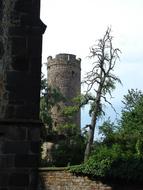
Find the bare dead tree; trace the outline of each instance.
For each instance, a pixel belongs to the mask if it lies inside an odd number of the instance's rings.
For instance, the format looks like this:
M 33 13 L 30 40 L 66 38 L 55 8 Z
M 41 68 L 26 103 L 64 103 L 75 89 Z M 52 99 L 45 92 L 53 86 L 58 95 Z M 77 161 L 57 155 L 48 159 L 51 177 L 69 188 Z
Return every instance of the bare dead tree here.
M 92 70 L 86 74 L 86 75 L 83 82 L 86 84 L 87 88 L 85 96 L 86 100 L 86 102 L 90 102 L 91 104 L 90 112 L 91 118 L 91 122 L 89 126 L 88 135 L 88 139 L 85 151 L 85 159 L 86 161 L 91 151 L 91 148 L 93 144 L 94 138 L 95 129 L 98 117 L 104 112 L 103 109 L 102 99 L 113 107 L 110 101 L 108 101 L 107 96 L 108 95 L 112 96 L 112 92 L 115 88 L 116 82 L 121 83 L 121 80 L 111 72 L 114 70 L 114 69 L 116 61 L 119 59 L 119 55 L 120 51 L 118 48 L 114 48 L 112 43 L 113 39 L 111 35 L 111 28 L 107 28 L 107 29 L 103 38 L 98 40 L 95 45 L 90 48 L 90 55 L 89 57 L 94 59 Z

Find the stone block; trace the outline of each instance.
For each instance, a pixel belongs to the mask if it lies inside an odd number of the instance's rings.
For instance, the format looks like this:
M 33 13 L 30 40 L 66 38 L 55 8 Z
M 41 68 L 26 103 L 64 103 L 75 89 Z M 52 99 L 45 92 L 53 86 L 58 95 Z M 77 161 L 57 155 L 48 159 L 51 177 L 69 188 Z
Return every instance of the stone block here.
M 8 71 L 6 77 L 7 86 L 7 90 L 12 90 L 10 91 L 15 90 L 16 85 L 17 87 L 18 89 L 19 87 L 20 86 L 24 86 L 24 84 L 27 84 L 29 78 L 28 77 L 27 73 L 25 72 L 12 71 Z M 11 86 L 11 89 L 10 88 Z
M 3 144 L 2 151 L 3 153 L 8 154 L 24 154 L 29 152 L 29 142 L 21 141 L 5 141 Z
M 26 140 L 27 136 L 27 131 L 26 127 L 17 126 L 9 127 L 8 125 L 7 130 L 5 127 L 6 131 L 5 136 L 6 139 L 19 141 Z M 1 131 L 1 127 L 0 129 Z
M 3 28 L 1 27 L 1 23 L 0 26 L 0 36 L 4 35 L 3 34 Z
M 5 136 L 7 130 L 8 129 L 4 127 L 6 126 L 1 126 L 0 124 L 0 136 L 1 138 Z
M 15 158 L 15 167 L 18 168 L 34 168 L 38 167 L 39 161 L 39 156 L 37 154 L 33 155 L 30 155 L 27 154 L 23 155 L 16 155 Z
M 28 14 L 23 14 L 21 17 L 21 24 L 22 26 L 26 26 L 33 25 L 32 20 L 33 22 L 32 16 Z
M 16 27 L 12 26 L 8 28 L 8 32 L 9 36 L 14 36 L 12 37 L 17 36 L 26 36 L 27 34 L 27 29 L 25 27 L 21 26 L 14 26 Z
M 28 71 L 29 65 L 29 61 L 27 56 L 23 54 L 24 55 L 19 56 L 15 56 L 12 61 L 12 67 L 14 70 L 21 71 Z
M 38 110 L 39 112 L 39 106 L 35 104 L 34 105 L 29 101 L 30 102 L 26 102 L 30 104 L 28 105 L 23 105 L 25 106 L 19 105 L 21 106 L 15 106 L 15 113 L 14 117 L 17 118 L 31 119 L 35 119 L 39 117 Z
M 35 190 L 39 180 L 39 176 L 37 170 L 32 170 L 30 173 L 29 177 L 30 181 L 29 182 L 29 186 L 34 189 L 35 187 Z
M 34 78 L 36 74 L 37 75 L 38 79 L 41 74 L 41 70 L 40 72 L 41 66 L 41 64 L 39 64 L 41 61 L 41 57 L 32 58 L 34 57 L 30 58 L 29 57 L 29 62 L 30 62 L 29 66 L 29 70 L 31 73 L 31 75 L 32 79 L 34 75 Z M 36 68 L 35 66 L 36 64 Z
M 32 1 L 28 0 L 23 0 L 25 1 L 21 0 L 18 0 L 15 4 L 14 10 L 20 12 L 29 12 L 30 13 L 31 12 L 33 7 L 32 6 Z
M 0 172 L 0 188 L 3 187 L 4 187 L 8 186 L 9 178 L 9 174 L 7 173 L 1 173 L 1 170 Z
M 0 167 L 1 169 L 5 169 L 9 168 L 14 167 L 14 156 L 12 155 L 0 155 Z
M 4 2 L 0 1 L 0 9 L 4 8 L 3 7 L 3 3 Z
M 8 105 L 5 112 L 5 118 L 13 118 L 14 113 L 15 115 L 14 106 L 12 105 Z
M 4 53 L 4 46 L 1 40 L 0 41 L 0 59 L 3 57 Z
M 11 24 L 9 25 L 16 26 L 20 26 L 20 15 L 15 13 L 16 12 L 12 11 L 10 16 Z M 4 24 L 6 24 L 5 22 Z
M 40 56 L 41 58 L 40 54 L 41 56 L 42 46 L 41 42 L 42 38 L 41 37 L 37 37 L 36 34 L 34 37 L 34 35 L 29 38 L 28 50 L 29 48 L 30 57 L 35 58 Z
M 29 182 L 29 175 L 27 173 L 23 174 L 25 173 L 20 173 L 16 172 L 18 173 L 12 173 L 10 176 L 9 181 L 9 185 L 10 187 L 15 186 L 15 187 L 20 186 L 26 186 L 24 187 L 28 186 Z
M 41 143 L 39 141 L 35 142 L 34 141 L 30 143 L 30 149 L 32 153 L 37 153 L 37 155 L 40 151 L 40 147 Z
M 40 140 L 40 133 L 41 127 L 40 129 L 41 125 L 40 123 L 39 126 L 34 128 L 33 127 L 29 128 L 28 129 L 28 140 L 32 141 L 36 141 Z
M 18 56 L 22 55 L 23 56 L 27 54 L 27 49 L 28 51 L 27 46 L 27 41 L 26 37 L 12 37 L 14 38 L 10 38 L 11 43 L 12 47 L 12 55 L 18 55 Z
M 24 188 L 26 187 L 11 187 L 7 190 L 28 190 Z M 0 188 L 0 190 L 1 190 L 1 189 Z

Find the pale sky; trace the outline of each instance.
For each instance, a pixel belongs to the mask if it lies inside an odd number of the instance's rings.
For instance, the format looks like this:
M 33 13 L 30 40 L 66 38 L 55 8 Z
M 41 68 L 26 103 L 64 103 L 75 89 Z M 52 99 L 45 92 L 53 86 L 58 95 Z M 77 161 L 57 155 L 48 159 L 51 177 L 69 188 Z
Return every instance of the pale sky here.
M 117 65 L 115 71 L 116 75 L 122 80 L 123 86 L 118 86 L 113 94 L 114 98 L 112 102 L 118 110 L 121 105 L 121 100 L 124 94 L 126 94 L 128 89 L 137 88 L 143 90 L 143 21 L 143 0 L 41 0 L 41 18 L 43 22 L 47 25 L 47 29 L 43 37 L 43 52 L 42 59 L 43 63 L 47 61 L 48 56 L 54 56 L 60 53 L 66 53 L 75 54 L 77 57 L 82 59 L 82 74 L 84 71 L 88 71 L 89 66 L 88 59 L 86 58 L 89 54 L 89 48 L 94 44 L 96 40 L 102 37 L 106 30 L 108 26 L 112 26 L 112 34 L 114 37 L 114 42 L 113 40 L 114 47 L 118 47 L 122 52 L 120 61 Z M 83 111 L 82 114 L 88 114 Z

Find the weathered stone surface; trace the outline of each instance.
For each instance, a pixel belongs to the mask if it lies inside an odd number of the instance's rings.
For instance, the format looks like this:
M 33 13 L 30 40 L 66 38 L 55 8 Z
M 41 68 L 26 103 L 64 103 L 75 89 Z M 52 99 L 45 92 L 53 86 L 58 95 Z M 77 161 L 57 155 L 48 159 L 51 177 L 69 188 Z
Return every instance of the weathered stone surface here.
M 81 77 L 80 63 L 81 61 L 80 59 L 76 59 L 76 56 L 71 54 L 57 54 L 55 58 L 49 57 L 48 60 L 48 85 L 54 88 L 56 88 L 60 90 L 60 91 L 66 99 L 66 101 L 64 101 L 60 104 L 61 108 L 63 108 L 66 105 L 74 105 L 74 102 L 73 104 L 72 99 L 79 95 L 80 95 Z M 53 120 L 53 124 L 55 128 L 59 125 L 64 123 L 68 122 L 67 118 L 62 114 L 62 109 L 61 110 L 61 111 L 56 107 L 58 106 L 54 106 L 51 111 L 51 115 Z M 71 122 L 74 123 L 80 128 L 80 110 L 73 118 Z
M 32 141 L 30 144 L 30 149 L 31 153 L 39 153 L 40 147 L 41 147 L 41 143 L 36 141 Z
M 40 9 L 40 0 L 23 0 L 3 0 L 0 4 L 0 18 L 1 22 L 0 41 L 0 119 L 14 118 L 29 119 L 38 119 L 39 115 L 39 100 L 40 80 L 41 62 L 42 40 L 42 35 L 45 29 L 45 25 L 40 21 L 40 15 L 39 17 Z M 37 78 L 33 77 L 33 67 L 37 74 Z
M 2 41 L 0 41 L 0 57 L 1 59 L 4 53 L 4 46 Z
M 40 0 L 1 0 L 0 3 L 0 190 L 36 190 L 37 183 L 39 156 L 40 132 L 41 124 L 39 121 L 39 110 L 40 88 L 41 61 L 42 41 L 42 35 L 45 29 L 45 25 L 40 21 Z
M 117 182 L 109 180 L 105 182 L 105 181 L 97 179 L 99 180 L 92 179 L 92 180 L 86 176 L 82 176 L 74 175 L 73 174 L 68 172 L 69 171 L 64 171 L 64 169 L 59 169 L 52 170 L 44 168 L 39 170 L 39 173 L 41 177 L 41 189 L 39 187 L 39 190 L 44 190 L 42 189 L 53 190 L 96 190 L 141 190 L 143 189 L 143 185 L 141 184 L 130 183 L 124 182 L 122 180 L 122 184 L 119 180 L 115 181 Z
M 28 168 L 26 167 L 31 168 L 37 168 L 39 163 L 38 156 L 37 154 L 34 155 L 30 154 L 32 155 L 28 154 L 30 155 L 24 154 L 22 155 L 16 155 L 15 158 L 15 167 L 18 168 L 22 168 L 20 167 Z
M 26 154 L 29 150 L 29 142 L 21 141 L 5 141 L 2 148 L 2 153 L 7 154 Z
M 28 186 L 29 182 L 29 177 L 28 173 L 21 173 L 15 172 L 17 173 L 12 173 L 9 178 L 9 185 L 10 187 L 15 186 Z
M 38 178 L 38 172 L 37 170 L 39 162 L 40 141 L 41 141 L 40 137 L 41 123 L 35 122 L 31 122 L 31 123 L 26 121 L 20 122 L 22 121 L 13 122 L 9 120 L 10 121 L 1 121 L 0 124 L 0 189 L 3 187 L 12 187 L 16 189 L 17 187 L 22 188 L 26 188 L 30 190 L 34 189 L 37 184 L 38 180 L 38 179 L 35 181 L 36 178 Z M 33 137 L 32 138 L 32 133 L 35 133 Z
M 3 169 L 10 168 L 14 166 L 14 156 L 12 155 L 0 155 L 0 168 Z

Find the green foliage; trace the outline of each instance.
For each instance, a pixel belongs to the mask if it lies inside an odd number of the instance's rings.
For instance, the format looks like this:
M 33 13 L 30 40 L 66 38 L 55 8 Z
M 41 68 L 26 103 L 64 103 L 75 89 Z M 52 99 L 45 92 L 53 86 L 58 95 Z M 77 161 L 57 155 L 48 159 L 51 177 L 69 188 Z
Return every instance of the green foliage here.
M 70 172 L 75 173 L 105 178 L 119 179 L 127 181 L 136 181 L 141 182 L 143 179 L 142 172 L 143 174 L 143 158 L 136 157 L 136 156 L 132 154 L 127 152 L 125 153 L 119 145 L 115 144 L 116 145 L 112 145 L 112 147 L 102 146 L 95 151 L 84 164 L 83 164 L 76 166 L 69 167 Z
M 71 104 L 73 104 L 69 106 L 65 106 L 63 110 L 63 115 L 64 115 L 69 118 L 73 117 L 80 109 L 82 107 L 86 104 L 88 103 L 86 102 L 85 101 L 85 96 L 83 95 L 79 95 L 75 97 L 71 100 Z
M 51 149 L 51 154 L 52 160 L 51 160 L 47 162 L 46 160 L 42 160 L 42 165 L 44 162 L 44 166 L 56 166 L 61 167 L 71 165 L 80 164 L 83 160 L 84 156 L 85 144 L 85 138 L 82 136 L 81 136 L 79 131 L 77 131 L 77 126 L 73 124 L 67 123 L 66 124 L 58 126 L 58 131 L 55 131 L 51 133 L 54 135 L 54 139 L 59 139 L 54 142 L 55 146 Z
M 80 110 L 80 96 L 75 97 L 73 100 L 73 106 L 68 106 L 64 108 L 63 113 L 68 119 L 68 123 L 66 123 L 57 127 L 57 130 L 52 130 L 52 119 L 50 115 L 50 111 L 53 106 L 57 106 L 60 112 L 61 111 L 62 111 L 60 102 L 65 101 L 65 99 L 59 90 L 51 87 L 47 85 L 47 81 L 44 77 L 44 75 L 42 75 L 41 86 L 41 91 L 40 112 L 40 117 L 46 127 L 43 131 L 43 133 L 46 133 L 45 136 L 49 135 L 51 137 L 51 141 L 56 145 L 51 149 L 50 157 L 53 158 L 48 161 L 45 159 L 41 160 L 41 164 L 45 166 L 66 166 L 70 164 L 80 164 L 83 159 L 84 155 L 85 143 L 84 139 L 80 134 L 80 128 L 78 132 L 78 128 L 74 123 L 73 125 L 70 121 L 75 113 Z
M 142 145 L 143 124 L 143 119 L 142 115 L 143 111 L 143 94 L 139 91 L 135 90 L 137 91 L 131 90 L 133 91 L 129 91 L 129 93 L 125 96 L 124 97 L 124 104 L 125 106 L 123 110 L 122 111 L 122 115 L 120 123 L 121 128 L 120 133 L 123 137 L 124 143 L 125 141 L 125 146 L 126 148 L 130 148 L 135 154 L 142 155 L 142 150 L 140 150 Z
M 84 155 L 84 151 L 85 147 L 84 140 L 82 136 L 72 136 L 69 140 L 69 138 L 64 139 L 66 140 L 59 141 L 58 145 L 56 146 L 55 147 L 52 151 L 53 163 L 51 163 L 55 166 L 61 167 L 64 166 L 79 164 L 83 161 Z
M 58 126 L 58 130 L 57 128 L 59 134 L 63 134 L 68 137 L 71 138 L 71 137 L 76 135 L 79 134 L 79 131 L 77 130 L 78 128 L 79 127 L 74 124 L 68 123 L 64 123 L 66 124 L 60 125 Z
M 78 166 L 72 167 L 70 169 L 71 172 L 85 174 L 100 177 L 117 179 L 121 179 L 129 181 L 137 181 L 141 182 L 143 179 L 143 142 L 142 138 L 143 130 L 143 119 L 142 115 L 143 111 L 143 95 L 141 91 L 131 89 L 125 97 L 124 95 L 124 107 L 122 111 L 122 115 L 120 120 L 116 125 L 109 120 L 105 121 L 101 127 L 100 125 L 100 132 L 103 138 L 101 142 L 96 145 L 89 158 L 85 163 Z
M 140 159 L 133 156 L 129 158 L 119 158 L 113 162 L 113 163 L 110 169 L 110 172 L 108 172 L 108 176 L 115 178 L 122 179 L 127 181 L 136 182 L 136 183 L 138 182 L 142 182 L 143 178 L 142 174 L 143 172 L 143 159 L 140 158 Z
M 108 120 L 104 122 L 100 127 L 99 125 L 99 133 L 101 136 L 102 144 L 105 144 L 109 146 L 113 144 L 113 143 L 118 141 L 119 140 L 119 136 L 117 135 L 119 128 L 119 127 L 114 124 L 114 123 L 110 121 L 110 117 Z
M 44 74 L 42 74 L 41 77 L 41 89 L 40 106 L 40 118 L 44 124 L 50 128 L 52 127 L 52 119 L 49 112 L 52 107 L 56 105 L 58 106 L 58 103 L 65 99 L 59 90 L 55 88 L 53 88 L 49 86 L 48 87 L 47 80 L 44 76 Z
M 134 89 L 130 89 L 132 90 L 128 90 L 128 94 L 124 96 L 124 98 L 122 102 L 124 105 L 124 111 L 132 111 L 133 108 L 134 110 L 134 108 L 138 102 L 139 100 L 140 102 L 140 99 L 143 95 L 143 94 L 140 90 Z
M 107 146 L 101 146 L 97 148 L 94 152 L 84 164 L 78 166 L 74 166 L 70 168 L 70 171 L 74 173 L 79 173 L 86 174 L 94 176 L 103 177 L 107 175 L 107 173 L 111 167 L 111 166 L 114 161 L 120 154 L 120 147 L 117 145 L 113 145 L 112 148 L 108 148 Z
M 47 86 L 47 80 L 44 75 L 45 74 L 41 73 L 41 95 L 42 97 L 45 90 L 46 92 Z
M 50 138 L 51 142 L 55 145 L 51 148 L 51 152 L 49 152 L 49 156 L 50 158 L 48 161 L 46 157 L 41 160 L 41 165 L 44 166 L 66 166 L 72 164 L 78 164 L 82 162 L 80 161 L 83 161 L 85 146 L 85 142 L 84 138 L 80 134 L 80 128 L 71 122 L 73 115 L 79 111 L 81 103 L 81 97 L 83 96 L 78 96 L 73 99 L 72 102 L 73 106 L 68 106 L 61 108 L 61 102 L 65 101 L 65 98 L 58 89 L 53 88 L 49 86 L 47 86 L 47 81 L 44 77 L 44 75 L 42 75 L 41 86 L 41 91 L 40 112 L 40 117 L 44 124 L 45 124 L 46 128 L 44 128 L 43 133 L 47 138 L 49 141 L 48 137 Z M 62 112 L 62 108 L 64 116 L 67 118 L 68 123 L 66 123 L 62 125 L 58 125 L 57 129 L 52 130 L 52 119 L 50 115 L 50 111 L 53 106 L 57 106 L 58 110 Z
M 46 100 L 47 100 L 47 98 L 43 96 L 43 97 L 40 98 L 40 118 L 44 124 L 45 124 L 51 127 L 52 125 L 52 119 L 49 113 L 48 105 L 46 104 L 48 104 Z
M 79 111 L 79 106 L 74 105 L 72 106 L 68 106 L 64 107 L 63 113 L 64 115 L 69 117 L 73 117 L 73 115 Z

